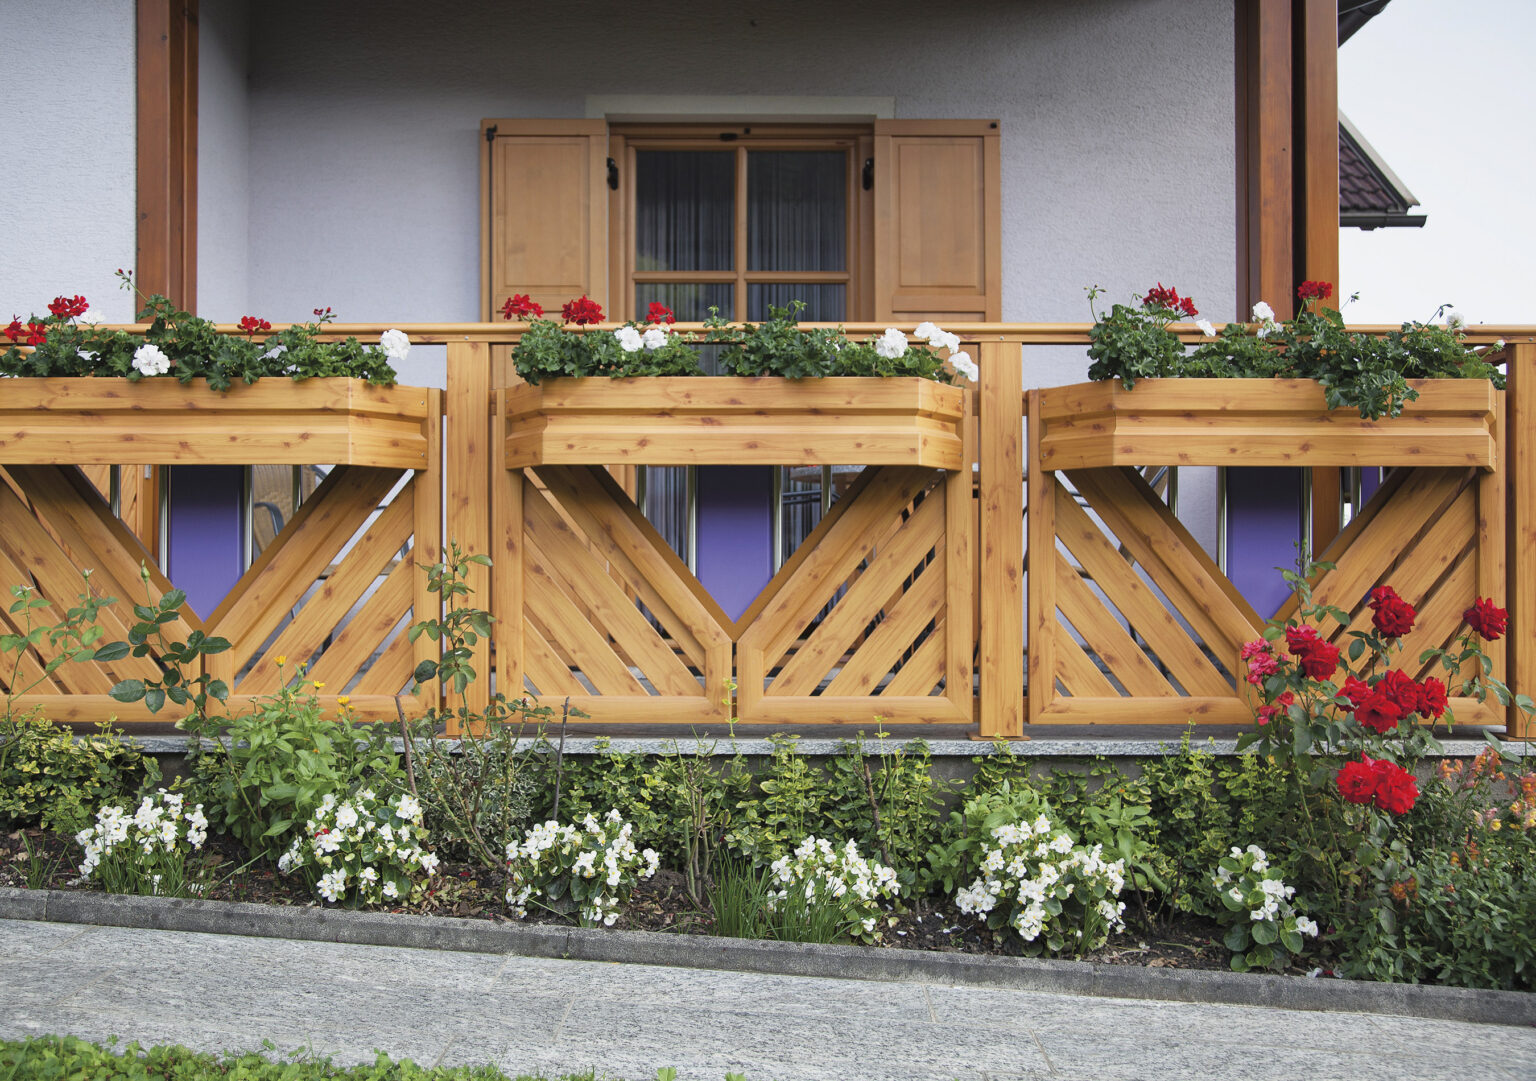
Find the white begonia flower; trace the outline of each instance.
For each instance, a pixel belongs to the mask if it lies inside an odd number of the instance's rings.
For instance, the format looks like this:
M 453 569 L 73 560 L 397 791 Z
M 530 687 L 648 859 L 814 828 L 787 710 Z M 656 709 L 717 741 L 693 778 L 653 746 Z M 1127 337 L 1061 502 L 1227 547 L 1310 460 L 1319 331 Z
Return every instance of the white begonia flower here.
M 1217 337 L 1217 332 L 1213 324 L 1208 320 L 1203 318 L 1196 320 L 1196 325 L 1206 337 Z
M 652 326 L 647 329 L 640 338 L 646 350 L 653 351 L 663 348 L 667 344 L 669 336 L 664 328 L 660 326 Z
M 624 326 L 613 332 L 615 338 L 626 353 L 633 353 L 641 350 L 643 346 L 643 337 L 640 331 L 631 326 Z
M 884 333 L 875 343 L 875 348 L 878 355 L 887 359 L 897 359 L 907 351 L 908 343 L 906 336 L 895 328 L 888 328 Z
M 380 340 L 380 346 L 387 358 L 393 361 L 403 361 L 408 355 L 410 348 L 410 342 L 408 336 L 403 332 L 396 329 L 390 329 L 382 333 Z
M 422 806 L 416 798 L 406 793 L 399 798 L 397 806 L 397 813 L 402 820 L 413 821 L 421 817 L 423 811 Z
M 329 872 L 322 876 L 317 886 L 317 890 L 324 899 L 334 903 L 342 897 L 345 891 L 346 871 L 338 869 Z
M 1307 917 L 1301 916 L 1296 917 L 1296 932 L 1314 937 L 1318 934 L 1319 929 L 1316 922 Z
M 1275 322 L 1275 313 L 1271 306 L 1261 300 L 1254 305 L 1252 311 L 1252 316 L 1254 321 L 1265 323 Z
M 430 876 L 435 874 L 439 863 L 439 859 L 434 853 L 426 852 L 422 852 L 419 857 L 418 862 L 424 872 Z
M 399 889 L 393 881 L 385 881 L 382 888 L 382 893 L 383 897 L 390 900 L 394 900 L 399 898 Z
M 1462 313 L 1455 310 L 1446 312 L 1445 321 L 1447 329 L 1453 332 L 1461 332 L 1465 330 L 1467 325 L 1466 319 Z
M 151 343 L 144 343 L 134 353 L 133 367 L 145 376 L 155 376 L 167 374 L 170 369 L 170 360 L 159 347 Z

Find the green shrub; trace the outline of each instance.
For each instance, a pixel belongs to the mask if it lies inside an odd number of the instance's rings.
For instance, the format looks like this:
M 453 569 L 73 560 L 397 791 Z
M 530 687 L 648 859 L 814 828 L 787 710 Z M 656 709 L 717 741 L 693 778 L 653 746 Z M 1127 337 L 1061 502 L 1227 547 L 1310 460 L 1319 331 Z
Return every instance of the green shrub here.
M 0 820 L 11 827 L 39 825 L 47 829 L 72 833 L 85 826 L 99 805 L 113 801 L 126 801 L 160 780 L 159 764 L 126 740 L 109 725 L 101 725 L 97 734 L 73 737 L 69 730 L 36 715 L 17 720 L 0 765 Z

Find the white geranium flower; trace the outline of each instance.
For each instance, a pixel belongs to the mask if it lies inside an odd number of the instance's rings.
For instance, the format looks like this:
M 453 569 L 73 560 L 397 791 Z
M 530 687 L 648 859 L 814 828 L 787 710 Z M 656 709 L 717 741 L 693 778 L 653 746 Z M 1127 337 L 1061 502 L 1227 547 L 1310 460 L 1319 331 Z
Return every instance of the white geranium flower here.
M 1196 325 L 1206 337 L 1217 337 L 1217 332 L 1213 324 L 1208 320 L 1203 318 L 1196 320 Z
M 652 326 L 647 329 L 640 338 L 644 347 L 647 351 L 655 351 L 665 346 L 668 341 L 668 334 L 662 326 Z
M 402 361 L 407 357 L 410 347 L 409 337 L 403 332 L 396 329 L 389 329 L 382 334 L 380 340 L 380 347 L 390 361 Z
M 952 351 L 960 350 L 961 341 L 958 336 L 950 332 L 938 331 L 929 343 L 935 348 L 942 348 Z
M 906 336 L 895 328 L 888 328 L 881 337 L 875 343 L 875 348 L 878 355 L 887 359 L 897 359 L 907 351 L 908 343 Z
M 155 376 L 167 374 L 170 369 L 170 360 L 159 347 L 151 343 L 146 343 L 135 350 L 133 365 L 143 376 Z
M 968 354 L 962 350 L 952 354 L 949 358 L 949 362 L 956 372 L 970 381 L 975 382 L 979 380 L 979 370 Z
M 935 336 L 943 333 L 935 324 L 929 321 L 925 321 L 917 325 L 913 336 L 922 340 L 931 341 Z
M 613 332 L 616 339 L 623 350 L 628 353 L 638 352 L 643 346 L 643 337 L 637 329 L 631 326 L 624 326 Z
M 87 311 L 76 317 L 77 323 L 88 326 L 94 326 L 98 325 L 102 322 L 102 318 L 100 314 L 94 311 Z
M 1266 323 L 1275 321 L 1275 312 L 1268 303 L 1261 300 L 1254 305 L 1252 311 L 1252 316 L 1254 321 Z
M 1467 325 L 1464 315 L 1458 311 L 1453 310 L 1446 313 L 1445 320 L 1447 329 L 1453 332 L 1461 332 L 1465 330 Z

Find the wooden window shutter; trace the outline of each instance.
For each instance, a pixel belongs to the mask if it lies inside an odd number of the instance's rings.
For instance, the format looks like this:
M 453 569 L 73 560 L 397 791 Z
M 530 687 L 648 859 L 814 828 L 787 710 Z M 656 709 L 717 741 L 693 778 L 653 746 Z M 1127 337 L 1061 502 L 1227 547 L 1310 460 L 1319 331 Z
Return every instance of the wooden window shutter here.
M 934 120 L 885 120 L 874 123 L 874 271 L 875 317 L 878 321 L 913 322 L 928 319 L 966 322 L 1001 321 L 1000 182 L 999 129 L 996 121 Z
M 561 120 L 494 119 L 482 121 L 482 292 L 485 318 L 500 320 L 500 308 L 513 293 L 525 294 L 555 314 L 564 303 L 585 293 L 608 309 L 608 254 L 607 123 L 602 120 L 575 119 Z

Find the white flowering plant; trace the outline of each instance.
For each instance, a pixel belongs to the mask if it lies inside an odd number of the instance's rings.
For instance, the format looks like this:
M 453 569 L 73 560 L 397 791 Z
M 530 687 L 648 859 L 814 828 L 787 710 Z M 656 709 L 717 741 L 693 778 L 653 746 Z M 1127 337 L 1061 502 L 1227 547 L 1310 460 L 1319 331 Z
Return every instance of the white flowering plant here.
M 135 319 L 149 326 L 142 334 L 103 328 L 85 296 L 58 296 L 48 305 L 48 315 L 15 316 L 0 332 L 9 344 L 0 353 L 0 376 L 51 377 L 119 376 L 132 382 L 169 376 L 184 384 L 195 378 L 206 379 L 211 390 L 224 391 L 237 382 L 252 383 L 263 377 L 286 376 L 296 381 L 314 377 L 362 378 L 372 383 L 394 383 L 396 374 L 388 360 L 403 358 L 400 331 L 389 331 L 380 347 L 363 346 L 355 337 L 340 341 L 321 341 L 321 325 L 334 320 L 329 308 L 314 310 L 314 322 L 296 323 L 273 334 L 271 322 L 248 314 L 239 321 L 237 333 L 221 333 L 214 324 L 182 310 L 165 296 L 138 293 L 130 273 L 119 270 L 119 281 L 143 300 Z
M 582 926 L 612 926 L 629 900 L 636 882 L 652 877 L 659 866 L 659 856 L 652 848 L 638 849 L 632 838 L 633 828 L 617 810 L 609 810 L 601 821 L 589 813 L 578 827 L 549 820 L 528 830 L 521 842 L 509 841 L 506 846 L 507 905 L 519 919 L 525 917 L 530 903 L 561 913 L 574 910 Z
M 954 372 L 974 381 L 977 372 L 969 355 L 960 350 L 960 339 L 927 321 L 919 325 L 910 338 L 897 328 L 887 328 L 884 333 L 861 343 L 850 340 L 840 328 L 800 329 L 799 318 L 805 304 L 794 300 L 788 307 L 769 306 L 770 317 L 759 324 L 732 324 L 720 317 L 717 309 L 711 308 L 706 341 L 729 344 L 720 357 L 721 368 L 728 374 L 744 376 L 778 376 L 790 378 L 820 378 L 832 376 L 919 377 L 942 382 L 952 381 L 944 354 Z
M 430 838 L 423 824 L 423 807 L 410 793 L 385 799 L 365 787 L 339 801 L 334 793 L 325 795 L 299 836 L 278 860 L 279 870 L 285 874 L 300 872 L 312 883 L 318 895 L 328 903 L 347 901 L 365 905 L 396 905 L 419 899 L 438 866 L 438 857 L 426 847 Z
M 985 917 L 989 929 L 1011 928 L 1019 935 L 1026 953 L 1081 956 L 1103 945 L 1112 933 L 1123 931 L 1125 904 L 1118 899 L 1125 885 L 1123 860 L 1106 861 L 1100 844 L 1089 848 L 1077 845 L 1070 833 L 1057 828 L 1044 812 L 1031 821 L 1001 824 L 991 829 L 991 842 L 982 846 L 979 877 L 956 893 L 956 905 L 963 914 Z
M 807 836 L 790 853 L 771 863 L 769 890 L 765 899 L 768 922 L 776 938 L 827 941 L 845 937 L 870 943 L 880 940 L 880 925 L 901 894 L 895 870 L 861 855 L 853 839 L 837 847 L 829 839 Z
M 1283 969 L 1290 956 L 1303 952 L 1306 937 L 1317 937 L 1319 927 L 1313 920 L 1298 913 L 1292 901 L 1296 889 L 1284 883 L 1280 869 L 1272 865 L 1263 849 L 1251 844 L 1245 849 L 1234 847 L 1219 862 L 1211 882 L 1227 911 L 1229 928 L 1223 942 L 1232 953 L 1231 968 L 1239 972 L 1257 968 Z
M 192 863 L 193 854 L 201 849 L 207 837 L 207 822 L 200 803 L 187 810 L 182 795 L 162 789 L 143 798 L 132 816 L 121 806 L 107 804 L 98 809 L 94 824 L 76 834 L 75 840 L 85 852 L 79 870 L 81 879 L 98 881 L 107 892 L 139 895 L 182 896 L 199 892 L 197 866 Z

